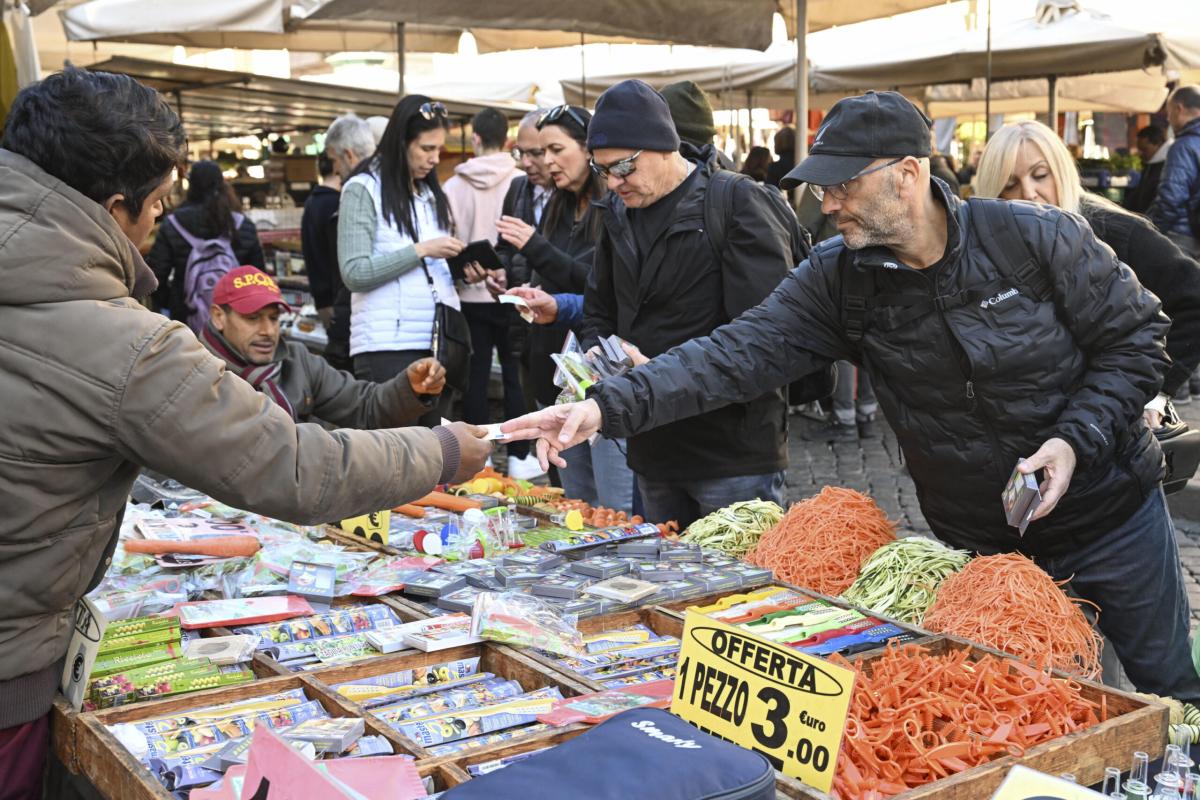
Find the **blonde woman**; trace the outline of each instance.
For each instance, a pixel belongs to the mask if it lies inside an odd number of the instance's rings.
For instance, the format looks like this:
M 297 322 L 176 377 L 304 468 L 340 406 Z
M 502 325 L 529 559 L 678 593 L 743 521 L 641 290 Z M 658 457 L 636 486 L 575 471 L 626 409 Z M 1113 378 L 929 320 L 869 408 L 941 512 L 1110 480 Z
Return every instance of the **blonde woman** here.
M 1005 125 L 993 136 L 982 153 L 975 182 L 977 196 L 1045 203 L 1083 216 L 1099 239 L 1109 245 L 1121 261 L 1131 268 L 1142 283 L 1162 300 L 1163 310 L 1172 321 L 1166 350 L 1174 362 L 1165 377 L 1161 394 L 1146 407 L 1147 423 L 1153 428 L 1159 426 L 1167 397 L 1176 395 L 1175 403 L 1190 402 L 1188 380 L 1200 361 L 1200 267 L 1147 220 L 1083 189 L 1075 162 L 1058 136 L 1046 126 L 1034 120 Z

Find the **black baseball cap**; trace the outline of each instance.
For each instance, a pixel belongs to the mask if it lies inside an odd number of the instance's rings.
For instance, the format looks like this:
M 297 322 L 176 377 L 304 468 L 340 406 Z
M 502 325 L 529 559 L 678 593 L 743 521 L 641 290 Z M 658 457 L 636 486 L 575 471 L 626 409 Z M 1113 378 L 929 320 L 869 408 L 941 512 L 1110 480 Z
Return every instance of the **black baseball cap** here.
M 900 93 L 871 91 L 863 95 L 843 99 L 834 104 L 817 132 L 809 155 L 780 181 L 781 188 L 790 189 L 801 183 L 829 186 L 849 181 L 877 159 L 910 156 L 921 158 L 931 155 L 930 134 L 931 120 Z

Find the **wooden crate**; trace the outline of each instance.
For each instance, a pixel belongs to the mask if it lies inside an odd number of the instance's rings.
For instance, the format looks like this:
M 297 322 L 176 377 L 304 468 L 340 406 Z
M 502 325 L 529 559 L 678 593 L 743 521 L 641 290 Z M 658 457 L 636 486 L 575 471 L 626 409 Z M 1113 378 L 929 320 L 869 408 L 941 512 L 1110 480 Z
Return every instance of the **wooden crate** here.
M 80 772 L 102 796 L 111 800 L 173 800 L 173 796 L 115 737 L 106 726 L 118 723 L 131 722 L 280 692 L 301 687 L 309 699 L 319 701 L 333 716 L 348 717 L 359 716 L 356 708 L 308 677 L 291 676 L 266 678 L 243 685 L 219 688 L 153 701 L 80 714 L 75 719 L 75 760 Z M 459 770 L 431 765 L 421 775 L 433 774 L 445 789 L 466 778 Z M 391 730 L 372 717 L 365 717 L 365 734 L 386 736 Z M 389 737 L 397 753 L 417 755 L 398 746 L 394 738 Z
M 1056 670 L 1055 676 L 1074 680 L 1082 686 L 1082 697 L 1094 703 L 1106 698 L 1109 718 L 1096 726 L 1043 743 L 1029 749 L 1020 757 L 1006 756 L 894 796 L 893 800 L 972 800 L 990 797 L 1008 774 L 1013 765 L 1020 764 L 1053 775 L 1069 772 L 1075 775 L 1080 785 L 1089 785 L 1102 781 L 1105 766 L 1125 766 L 1134 751 L 1144 751 L 1154 759 L 1162 754 L 1167 733 L 1168 709 L 1164 705 L 1090 681 L 1079 679 Z M 954 637 L 940 636 L 922 643 L 932 654 L 967 649 L 972 661 L 988 655 L 1012 659 L 1010 655 Z M 797 800 L 832 800 L 828 795 L 789 778 L 778 785 L 786 795 Z M 867 658 L 865 666 L 869 670 L 871 658 Z
M 491 672 L 500 678 L 518 680 L 525 692 L 549 686 L 557 687 L 564 696 L 575 696 L 592 692 L 590 687 L 571 677 L 547 668 L 526 655 L 506 646 L 485 643 L 458 647 L 433 652 L 407 651 L 322 671 L 309 679 L 326 693 L 336 696 L 342 705 L 353 710 L 355 714 L 376 721 L 386 736 L 405 752 L 415 753 L 420 759 L 433 759 L 432 754 L 422 746 L 375 718 L 370 711 L 338 694 L 332 685 L 393 672 L 476 657 L 481 658 L 479 672 Z M 559 731 L 548 731 L 517 739 L 512 742 L 540 741 L 551 743 L 561 738 Z M 485 754 L 505 749 L 511 742 L 502 742 L 470 752 Z M 575 730 L 583 726 L 568 726 L 560 731 Z

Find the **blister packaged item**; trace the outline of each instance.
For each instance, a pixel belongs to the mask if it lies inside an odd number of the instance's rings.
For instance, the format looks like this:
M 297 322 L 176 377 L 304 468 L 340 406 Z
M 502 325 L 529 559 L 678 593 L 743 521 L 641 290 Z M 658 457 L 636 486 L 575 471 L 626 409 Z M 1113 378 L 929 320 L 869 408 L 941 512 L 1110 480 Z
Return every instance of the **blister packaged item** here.
M 563 655 L 578 655 L 582 650 L 582 635 L 575 626 L 576 617 L 561 614 L 555 607 L 535 596 L 507 592 L 503 593 L 483 593 L 477 599 L 472 615 L 472 636 L 513 645 L 532 647 Z
M 663 680 L 674 680 L 678 670 L 672 666 L 660 670 L 645 672 L 605 681 L 600 684 L 606 689 L 615 689 Z
M 703 563 L 703 552 L 700 545 L 677 542 L 669 542 L 664 540 L 657 555 L 661 561 L 676 562 Z
M 400 624 L 399 618 L 391 608 L 378 602 L 360 605 L 349 605 L 299 619 L 234 628 L 233 633 L 259 636 L 261 640 L 259 647 L 264 650 L 275 645 L 313 640 L 359 633 Z
M 185 644 L 184 653 L 187 658 L 194 659 L 206 658 L 215 664 L 222 665 L 240 664 L 251 660 L 260 642 L 260 637 L 249 635 L 233 635 L 208 638 L 198 638 Z
M 396 695 L 382 702 L 394 702 L 402 696 L 414 696 L 424 689 L 435 691 L 449 686 L 481 679 L 478 669 L 480 658 L 474 657 L 450 662 L 394 672 L 336 684 L 332 687 L 341 695 L 366 706 L 383 704 L 377 698 Z M 487 673 L 481 674 L 490 677 Z
M 362 736 L 340 757 L 347 758 L 357 758 L 384 755 L 394 755 L 394 750 L 390 742 L 383 736 L 375 735 L 371 736 Z M 400 757 L 412 760 L 412 756 L 403 755 Z
M 220 627 L 240 624 L 244 625 L 284 619 L 312 614 L 313 608 L 302 598 L 291 596 L 279 597 L 247 598 L 232 600 L 219 600 L 197 601 L 179 604 L 176 608 L 182 628 Z
M 468 614 L 473 610 L 476 598 L 486 590 L 468 586 L 439 598 L 435 601 L 438 607 L 450 611 Z
M 541 573 L 526 567 L 501 565 L 495 568 L 495 577 L 500 584 L 507 589 L 525 586 L 530 586 L 546 577 Z
M 571 571 L 585 576 L 602 580 L 631 572 L 631 563 L 625 559 L 609 557 L 594 557 L 574 562 L 570 566 Z
M 372 709 L 372 713 L 392 726 L 405 722 L 437 715 L 451 711 L 477 708 L 514 698 L 522 694 L 522 687 L 518 681 L 492 678 L 457 688 L 447 689 Z
M 430 598 L 439 598 L 463 588 L 467 585 L 465 577 L 442 573 L 428 572 L 410 579 L 403 590 L 404 594 Z
M 679 565 L 663 561 L 644 561 L 635 563 L 633 573 L 640 580 L 659 583 L 683 580 L 687 574 Z
M 327 752 L 342 753 L 349 749 L 365 733 L 365 722 L 362 718 L 344 717 L 328 717 L 326 718 L 309 720 L 287 729 L 281 731 L 281 735 L 286 739 L 311 742 L 319 753 Z
M 634 525 L 620 526 L 596 530 L 573 532 L 567 537 L 542 542 L 539 548 L 552 552 L 564 554 L 570 557 L 572 553 L 588 549 L 598 545 L 617 544 L 628 541 L 656 537 L 660 535 L 658 530 L 654 525 L 643 523 Z
M 664 541 L 660 539 L 646 539 L 648 540 L 621 543 L 617 545 L 616 552 L 617 557 L 624 558 L 647 559 L 658 559 Z
M 423 651 L 429 652 L 478 643 L 483 640 L 471 635 L 471 617 L 467 614 L 452 614 L 447 616 L 415 622 L 410 632 L 406 633 L 406 641 L 410 646 Z
M 1019 529 L 1019 534 L 1023 536 L 1035 512 L 1042 502 L 1042 496 L 1035 476 L 1022 474 L 1019 470 L 1020 462 L 1014 470 L 1002 494 L 1002 502 L 1008 524 Z
M 577 599 L 582 597 L 584 590 L 593 582 L 591 578 L 569 575 L 545 575 L 542 580 L 529 587 L 532 594 L 538 596 L 568 599 Z
M 540 573 L 547 573 L 558 567 L 566 565 L 567 561 L 565 557 L 539 550 L 529 550 L 504 556 L 501 562 L 504 567 L 518 567 L 527 570 Z
M 493 745 L 500 742 L 529 737 L 552 730 L 552 726 L 544 723 L 535 723 L 514 729 L 500 731 L 451 742 L 426 748 L 433 757 L 441 757 L 460 753 Z
M 595 583 L 585 589 L 586 594 L 615 601 L 619 603 L 633 604 L 642 599 L 657 594 L 660 590 L 659 585 L 628 576 L 621 576 Z
M 551 748 L 541 748 L 481 763 L 468 765 L 467 770 L 472 777 L 477 777 L 497 771 Z
M 475 709 L 461 710 L 398 724 L 394 727 L 424 748 L 529 724 L 535 721 L 538 714 L 551 712 L 555 700 L 562 700 L 561 691 L 556 687 L 545 687 L 516 697 L 504 702 Z

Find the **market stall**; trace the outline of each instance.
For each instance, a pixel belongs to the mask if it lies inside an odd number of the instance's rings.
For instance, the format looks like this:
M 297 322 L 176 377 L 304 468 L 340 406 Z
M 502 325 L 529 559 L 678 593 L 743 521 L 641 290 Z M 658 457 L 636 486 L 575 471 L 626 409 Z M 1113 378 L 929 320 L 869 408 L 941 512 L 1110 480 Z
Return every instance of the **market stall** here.
M 530 770 L 540 754 L 587 746 L 595 726 L 617 713 L 661 707 L 768 757 L 777 796 L 823 800 L 863 797 L 988 797 L 1018 764 L 1091 784 L 1128 765 L 1135 751 L 1154 759 L 1165 751 L 1169 709 L 1154 699 L 1119 692 L 1093 681 L 1095 635 L 1076 603 L 1028 560 L 1001 567 L 1008 574 L 1026 573 L 1020 595 L 990 593 L 992 563 L 923 539 L 896 538 L 895 527 L 867 496 L 833 486 L 787 510 L 757 500 L 720 510 L 678 535 L 669 523 L 654 525 L 489 471 L 392 511 L 306 529 L 239 512 L 179 486 L 140 479 L 109 574 L 89 599 L 108 624 L 78 712 L 60 699 L 53 720 L 54 752 L 72 778 L 109 798 L 228 797 L 262 751 L 270 729 L 334 775 L 350 775 L 359 756 L 374 764 L 393 797 L 419 797 L 477 781 L 495 787 L 499 770 Z M 827 716 L 773 665 L 776 657 L 845 677 L 840 715 Z M 718 664 L 722 682 L 765 680 L 801 707 L 778 717 L 763 694 L 716 704 Z M 717 650 L 696 649 L 714 630 L 745 641 L 693 681 L 689 675 Z M 1076 625 L 1079 637 L 1057 636 Z

